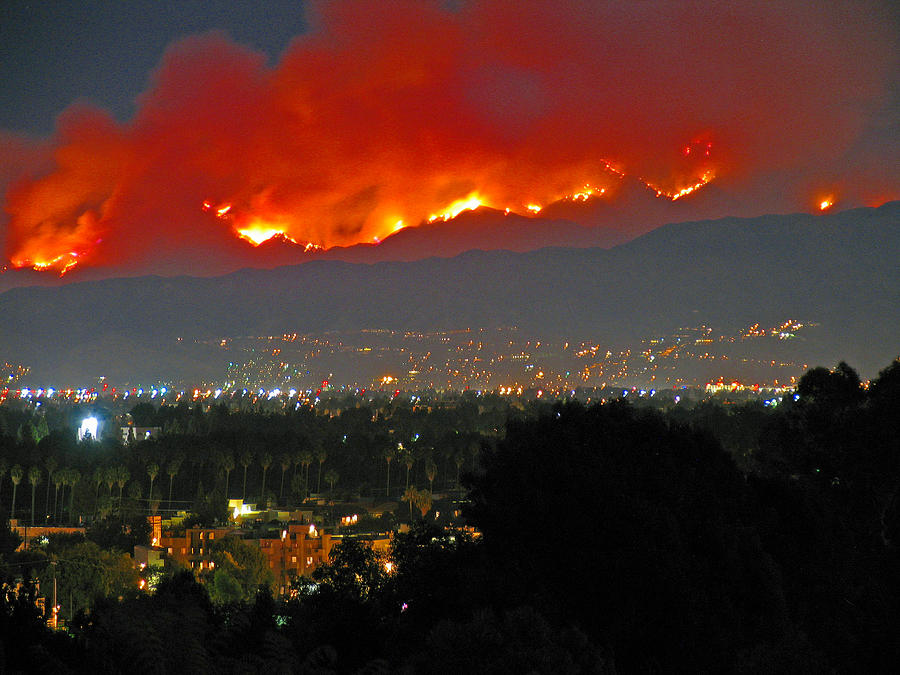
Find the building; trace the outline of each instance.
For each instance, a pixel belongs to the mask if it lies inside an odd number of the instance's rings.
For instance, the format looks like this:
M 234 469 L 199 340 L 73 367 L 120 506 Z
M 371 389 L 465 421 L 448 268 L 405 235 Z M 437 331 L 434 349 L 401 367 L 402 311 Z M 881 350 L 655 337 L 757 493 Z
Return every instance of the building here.
M 197 527 L 187 528 L 182 536 L 163 532 L 158 549 L 166 557 L 201 574 L 216 569 L 211 550 L 214 542 L 228 536 L 240 537 L 245 543 L 256 545 L 264 555 L 281 593 L 286 593 L 294 577 L 310 576 L 315 569 L 328 561 L 332 548 L 350 535 L 337 535 L 318 530 L 314 524 L 290 523 L 277 530 L 250 531 L 231 527 Z M 387 532 L 374 535 L 352 535 L 356 538 L 366 541 L 376 551 L 387 552 L 390 547 L 391 537 Z M 135 560 L 140 554 L 141 561 L 148 565 L 154 560 L 153 547 L 142 547 L 142 551 L 135 550 Z
M 21 524 L 17 518 L 10 520 L 10 529 L 16 532 L 23 540 L 17 550 L 21 551 L 32 547 L 32 542 L 36 541 L 41 542 L 45 541 L 49 536 L 57 534 L 79 534 L 84 535 L 86 531 L 86 527 L 29 526 L 26 524 Z

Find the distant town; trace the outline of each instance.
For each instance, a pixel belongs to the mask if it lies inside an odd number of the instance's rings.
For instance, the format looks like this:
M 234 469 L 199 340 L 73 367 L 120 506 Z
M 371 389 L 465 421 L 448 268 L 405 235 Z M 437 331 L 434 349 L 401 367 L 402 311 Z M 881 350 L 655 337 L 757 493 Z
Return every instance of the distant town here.
M 219 354 L 225 366 L 220 378 L 201 382 L 172 381 L 112 382 L 99 373 L 95 381 L 78 385 L 31 382 L 29 364 L 3 363 L 4 388 L 0 392 L 0 402 L 9 398 L 59 397 L 86 402 L 104 396 L 123 399 L 147 397 L 173 400 L 244 397 L 313 400 L 324 393 L 397 392 L 489 392 L 510 396 L 590 398 L 607 389 L 657 390 L 688 388 L 721 391 L 782 392 L 792 388 L 804 371 L 814 364 L 808 342 L 816 337 L 816 322 L 788 319 L 773 325 L 753 324 L 731 332 L 701 323 L 646 337 L 634 345 L 614 346 L 597 341 L 555 339 L 545 340 L 515 328 L 414 332 L 375 330 L 253 336 L 224 336 L 195 343 Z

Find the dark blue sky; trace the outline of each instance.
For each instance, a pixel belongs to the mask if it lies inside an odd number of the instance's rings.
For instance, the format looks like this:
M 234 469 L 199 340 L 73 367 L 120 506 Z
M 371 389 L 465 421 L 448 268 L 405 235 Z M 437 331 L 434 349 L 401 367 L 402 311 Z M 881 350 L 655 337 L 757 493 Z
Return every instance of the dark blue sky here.
M 268 0 L 261 2 L 226 0 L 188 0 L 180 2 L 137 0 L 90 0 L 86 2 L 55 0 L 1 0 L 0 5 L 0 129 L 44 135 L 52 131 L 56 115 L 75 100 L 86 99 L 110 111 L 122 122 L 134 113 L 134 99 L 144 89 L 149 75 L 158 64 L 166 47 L 178 37 L 218 29 L 224 30 L 237 41 L 269 54 L 274 62 L 293 37 L 308 30 L 302 0 Z

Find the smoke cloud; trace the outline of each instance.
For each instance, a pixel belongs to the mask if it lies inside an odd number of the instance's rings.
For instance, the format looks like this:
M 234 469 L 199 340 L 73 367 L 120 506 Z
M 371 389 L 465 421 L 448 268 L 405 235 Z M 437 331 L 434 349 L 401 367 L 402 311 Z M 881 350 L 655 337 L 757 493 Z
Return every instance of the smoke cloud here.
M 0 134 L 0 186 L 5 186 L 5 254 L 14 264 L 65 263 L 161 270 L 162 261 L 192 261 L 201 250 L 226 262 L 248 245 L 234 233 L 251 228 L 279 230 L 298 242 L 330 246 L 374 241 L 402 225 L 415 225 L 471 194 L 490 206 L 526 213 L 527 204 L 547 204 L 588 184 L 614 188 L 618 170 L 673 193 L 709 175 L 747 214 L 768 210 L 808 210 L 824 191 L 846 204 L 872 204 L 898 197 L 896 138 L 885 110 L 896 103 L 897 22 L 889 3 L 560 3 L 493 1 L 464 3 L 453 8 L 417 0 L 409 2 L 344 2 L 315 5 L 310 33 L 297 37 L 275 63 L 219 32 L 187 37 L 170 46 L 139 100 L 136 116 L 123 124 L 87 103 L 75 103 L 60 115 L 53 138 L 36 140 Z

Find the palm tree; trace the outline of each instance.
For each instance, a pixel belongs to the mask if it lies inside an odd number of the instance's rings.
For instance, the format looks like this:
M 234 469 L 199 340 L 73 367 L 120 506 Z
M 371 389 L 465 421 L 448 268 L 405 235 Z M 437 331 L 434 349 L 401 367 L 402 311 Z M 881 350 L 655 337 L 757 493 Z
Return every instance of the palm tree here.
M 419 510 L 423 519 L 431 508 L 432 504 L 432 496 L 430 491 L 422 490 L 417 493 L 417 494 L 415 503 Z
M 226 452 L 223 457 L 222 467 L 226 474 L 225 491 L 225 496 L 228 500 L 229 491 L 228 489 L 229 485 L 230 472 L 234 469 L 235 465 L 233 454 L 230 452 Z
M 433 482 L 436 476 L 437 470 L 437 466 L 432 457 L 429 457 L 426 462 L 425 468 L 427 477 L 429 481 L 429 491 L 433 493 Z
M 387 463 L 386 497 L 386 499 L 389 499 L 390 477 L 390 468 L 391 462 L 394 457 L 394 448 L 391 446 L 387 446 L 383 452 L 383 456 Z
M 480 454 L 481 449 L 481 445 L 478 441 L 474 441 L 469 444 L 468 449 L 470 455 L 472 460 L 472 472 L 474 473 L 476 469 L 476 461 Z
M 58 465 L 55 457 L 49 456 L 44 463 L 48 473 L 48 480 L 46 489 L 45 506 L 45 516 L 44 520 L 46 521 L 49 515 L 49 493 L 53 474 Z
M 242 500 L 246 500 L 246 490 L 247 472 L 248 468 L 253 461 L 252 454 L 248 451 L 245 450 L 240 457 L 240 462 L 244 469 L 243 478 L 242 496 Z
M 300 452 L 301 464 L 305 472 L 304 485 L 304 500 L 308 495 L 309 467 L 313 460 L 313 456 L 311 452 L 307 450 Z
M 333 491 L 334 485 L 339 479 L 339 475 L 334 469 L 330 469 L 325 472 L 325 480 L 329 483 L 331 492 Z
M 415 458 L 411 448 L 403 450 L 402 454 L 404 463 L 407 469 L 406 476 L 406 486 L 408 489 L 409 485 L 410 472 L 415 462 Z
M 407 487 L 404 492 L 401 501 L 407 501 L 409 506 L 410 521 L 412 520 L 413 514 L 413 507 L 418 501 L 418 490 L 414 487 Z
M 105 470 L 105 482 L 108 487 L 110 500 L 113 498 L 112 491 L 114 484 L 115 486 L 117 472 L 115 467 L 107 467 Z
M 71 469 L 65 468 L 58 471 L 57 474 L 59 475 L 62 487 L 61 491 L 62 495 L 62 502 L 60 509 L 59 522 L 62 523 L 62 513 L 64 512 L 65 500 L 65 490 L 70 484 L 70 473 Z
M 461 467 L 465 461 L 466 457 L 463 451 L 458 451 L 453 457 L 454 462 L 457 468 L 456 483 L 458 492 L 461 492 L 460 477 L 460 473 Z
M 120 512 L 122 511 L 123 491 L 125 485 L 130 478 L 130 473 L 126 466 L 119 466 L 115 468 L 115 482 L 120 491 L 119 498 L 119 506 Z
M 10 519 L 15 519 L 15 507 L 17 488 L 24 475 L 24 470 L 22 466 L 16 463 L 10 470 L 10 477 L 14 486 L 11 513 Z
M 153 495 L 152 491 L 155 479 L 159 474 L 159 465 L 153 462 L 147 465 L 147 474 L 150 479 L 149 494 L 148 500 L 152 503 Z
M 181 457 L 176 457 L 169 461 L 166 471 L 170 479 L 169 493 L 168 498 L 170 509 L 171 507 L 172 497 L 174 480 L 179 471 L 182 460 Z M 227 494 L 227 486 L 226 488 L 226 496 Z
M 280 464 L 282 471 L 279 498 L 279 503 L 283 503 L 283 494 L 285 474 L 287 469 L 292 465 L 292 459 L 289 453 L 283 453 L 280 457 Z
M 0 458 L 0 494 L 2 494 L 2 482 L 6 475 L 9 469 L 9 467 L 5 459 Z
M 99 510 L 99 494 L 101 485 L 106 481 L 106 473 L 103 467 L 97 466 L 94 471 L 92 477 L 92 481 L 96 484 L 95 501 L 95 515 Z
M 65 478 L 65 469 L 59 469 L 53 473 L 53 481 L 55 489 L 54 508 L 54 520 L 58 523 L 60 519 L 58 514 L 59 506 L 59 494 Z
M 28 480 L 32 487 L 32 502 L 31 513 L 32 517 L 31 519 L 33 528 L 35 525 L 35 497 L 37 485 L 40 484 L 42 477 L 42 472 L 40 466 L 32 466 L 28 472 Z
M 327 453 L 325 449 L 320 447 L 315 451 L 315 457 L 318 462 L 317 489 L 317 493 L 320 493 L 320 488 L 322 473 L 323 462 L 327 459 Z
M 76 469 L 73 468 L 68 470 L 68 479 L 70 487 L 70 513 L 69 511 L 70 522 L 74 523 L 74 491 L 75 485 L 79 482 L 81 477 L 80 472 Z
M 260 458 L 260 462 L 262 469 L 262 482 L 261 497 L 264 502 L 265 500 L 265 486 L 267 470 L 271 466 L 273 459 L 272 455 L 265 451 Z

